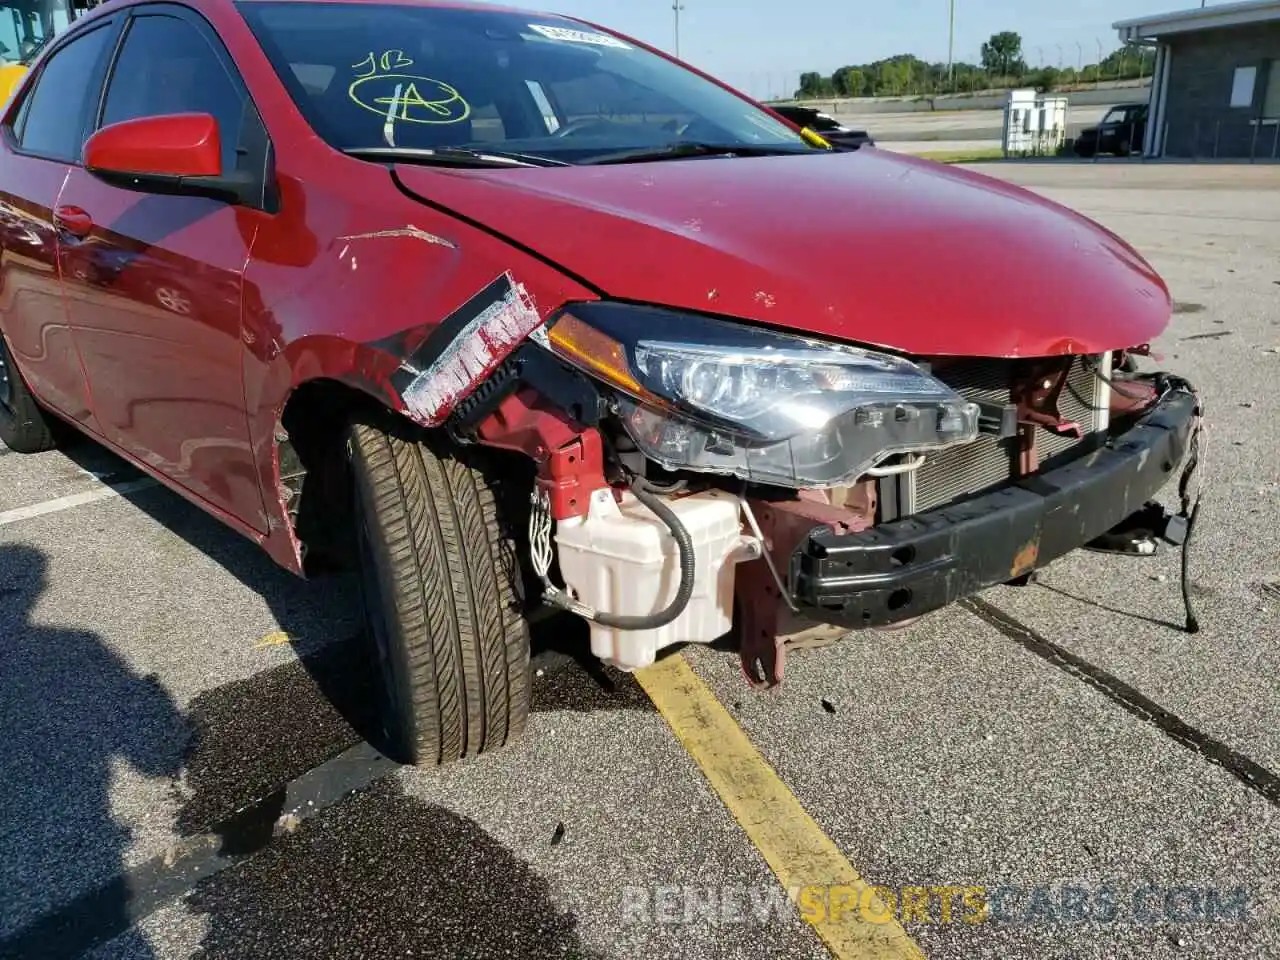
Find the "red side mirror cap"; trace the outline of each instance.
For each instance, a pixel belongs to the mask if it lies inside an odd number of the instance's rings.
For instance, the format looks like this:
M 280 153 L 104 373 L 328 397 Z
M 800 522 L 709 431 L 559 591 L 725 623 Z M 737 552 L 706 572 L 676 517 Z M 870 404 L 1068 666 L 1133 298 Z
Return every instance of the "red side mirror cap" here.
M 200 113 L 185 113 L 140 118 L 111 124 L 95 132 L 85 144 L 83 162 L 88 172 L 129 176 L 160 178 L 216 177 L 222 174 L 221 143 L 217 120 L 211 115 Z

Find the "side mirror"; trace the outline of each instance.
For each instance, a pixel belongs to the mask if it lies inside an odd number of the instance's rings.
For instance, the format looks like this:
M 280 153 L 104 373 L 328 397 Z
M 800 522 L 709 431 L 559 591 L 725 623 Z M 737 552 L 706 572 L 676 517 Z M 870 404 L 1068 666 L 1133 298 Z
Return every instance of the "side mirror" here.
M 212 115 L 200 113 L 181 113 L 140 118 L 111 124 L 98 130 L 84 143 L 83 160 L 86 171 L 105 181 L 129 189 L 157 193 L 205 196 L 237 203 L 252 201 L 255 184 L 252 177 L 242 173 L 224 174 L 221 137 L 217 120 Z

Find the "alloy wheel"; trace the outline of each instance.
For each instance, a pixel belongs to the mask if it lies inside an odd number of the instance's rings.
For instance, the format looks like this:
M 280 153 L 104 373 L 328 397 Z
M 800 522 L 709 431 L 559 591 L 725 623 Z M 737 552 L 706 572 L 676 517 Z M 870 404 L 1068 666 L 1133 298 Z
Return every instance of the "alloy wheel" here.
M 157 287 L 155 293 L 156 299 L 160 305 L 171 312 L 186 315 L 191 313 L 191 304 L 189 299 L 182 291 L 169 287 Z

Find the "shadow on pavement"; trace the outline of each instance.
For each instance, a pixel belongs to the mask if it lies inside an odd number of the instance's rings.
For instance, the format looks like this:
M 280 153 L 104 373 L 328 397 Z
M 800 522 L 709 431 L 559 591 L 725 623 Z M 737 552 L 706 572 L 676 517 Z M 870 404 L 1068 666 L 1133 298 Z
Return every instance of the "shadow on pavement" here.
M 330 643 L 300 658 L 199 694 L 188 707 L 188 723 L 192 731 L 185 760 L 186 801 L 178 825 L 183 834 L 240 829 L 232 815 L 363 740 L 378 748 L 377 679 L 361 634 Z M 633 677 L 591 662 L 577 644 L 561 643 L 553 650 L 539 646 L 535 638 L 534 670 L 543 670 L 534 680 L 532 703 L 533 711 L 655 709 Z M 241 843 L 239 837 L 223 836 L 225 843 Z
M 189 709 L 195 729 L 190 756 L 233 758 L 235 738 L 246 736 L 253 749 L 243 748 L 239 757 L 280 775 L 276 784 L 286 782 L 362 738 L 372 740 L 376 729 L 367 710 L 370 678 L 360 633 L 358 588 L 353 576 L 330 574 L 307 581 L 279 567 L 256 545 L 167 489 L 159 487 L 124 494 L 124 500 L 226 570 L 248 590 L 260 596 L 298 654 L 299 661 L 199 696 Z M 106 450 L 89 441 L 68 446 L 64 454 L 87 469 L 102 471 Z M 234 709 L 219 712 L 221 728 L 200 722 L 210 698 L 236 702 Z M 236 781 L 243 767 L 228 768 L 221 792 L 235 791 L 242 803 L 257 797 Z M 207 787 L 217 771 L 212 760 L 204 766 L 197 788 Z M 121 460 L 110 480 L 126 479 L 135 471 Z M 337 713 L 316 726 L 311 723 L 326 710 L 322 700 Z M 226 747 L 212 746 L 210 736 L 224 739 Z M 288 697 L 278 693 L 282 685 L 288 688 Z
M 123 875 L 123 858 L 132 837 L 113 815 L 110 787 L 124 765 L 148 777 L 173 777 L 179 773 L 187 730 L 182 715 L 155 676 L 139 676 L 93 632 L 33 623 L 33 609 L 47 585 L 47 558 L 38 550 L 27 545 L 0 544 L 0 725 L 5 741 L 0 757 L 0 946 L 1 957 L 75 957 L 97 940 L 128 925 L 131 894 Z M 82 895 L 86 886 L 98 888 L 91 895 Z M 72 900 L 75 910 L 57 909 Z
M 394 778 L 379 777 L 369 793 L 350 797 L 282 838 L 276 821 L 286 785 L 364 740 L 377 746 L 376 679 L 360 627 L 358 587 L 352 575 L 328 573 L 307 582 L 279 568 L 257 547 L 168 490 L 152 488 L 123 495 L 135 508 L 221 566 L 265 602 L 299 658 L 203 693 L 180 713 L 157 682 L 135 677 L 92 634 L 21 626 L 43 585 L 43 557 L 26 547 L 13 548 L 0 570 L 26 571 L 23 580 L 0 597 L 0 638 L 17 634 L 20 644 L 0 639 L 4 685 L 15 687 L 0 703 L 0 720 L 19 737 L 0 762 L 8 782 L 38 779 L 39 790 L 19 792 L 24 810 L 0 798 L 0 825 L 13 828 L 0 837 L 0 932 L 34 922 L 23 930 L 20 956 L 75 956 L 112 937 L 103 956 L 151 957 L 147 938 L 130 924 L 160 904 L 130 907 L 129 878 L 120 859 L 129 839 L 111 817 L 109 761 L 117 753 L 151 774 L 171 777 L 181 793 L 177 830 L 182 837 L 216 836 L 220 855 L 253 857 L 204 881 L 191 901 L 214 917 L 206 952 L 214 956 L 311 956 L 328 943 L 352 945 L 351 953 L 370 955 L 368 943 L 396 942 L 401 926 L 432 951 L 462 942 L 486 945 L 483 954 L 546 956 L 580 956 L 571 916 L 556 914 L 545 883 L 469 820 L 399 794 Z M 534 628 L 532 706 L 535 711 L 653 709 L 633 678 L 601 666 L 590 654 L 585 625 L 559 620 Z M 93 443 L 64 450 L 73 461 L 115 483 L 136 473 Z M 96 676 L 94 701 L 81 711 L 79 678 L 75 703 L 56 702 L 59 673 Z M 21 885 L 34 897 L 62 883 L 72 903 L 30 902 L 2 887 Z M 26 835 L 20 825 L 42 815 L 67 828 L 63 839 L 56 827 Z M 78 857 L 103 860 L 98 873 L 87 872 Z M 267 880 L 288 859 L 287 878 Z M 37 666 L 45 648 L 63 653 Z M 11 944 L 0 940 L 0 956 L 9 958 Z M 245 942 L 235 945 L 236 929 L 248 930 Z M 305 931 L 328 929 L 318 941 Z
M 185 899 L 186 909 L 205 920 L 201 955 L 221 957 L 482 956 L 594 957 L 579 941 L 576 917 L 553 903 L 548 884 L 473 821 L 403 794 L 396 778 L 380 775 L 372 784 L 291 828 L 270 817 L 255 831 L 236 830 L 243 808 L 361 739 L 347 717 L 360 715 L 361 706 L 335 706 L 319 688 L 339 684 L 350 694 L 359 690 L 364 667 L 358 646 L 331 643 L 302 662 L 291 662 L 200 695 L 184 717 L 156 678 L 138 676 L 92 632 L 35 625 L 31 613 L 46 584 L 46 558 L 25 545 L 0 545 L 0 722 L 7 738 L 0 765 L 7 789 L 0 795 L 0 955 L 6 958 L 125 957 L 144 960 L 155 955 L 147 936 L 132 924 L 163 905 Z M 236 861 L 195 885 L 192 863 L 126 865 L 130 834 L 116 819 L 141 814 L 112 812 L 118 762 L 151 777 L 184 778 L 187 797 L 176 824 L 183 837 L 213 832 Z M 157 870 L 171 874 L 172 900 L 154 897 Z
M 192 732 L 185 760 L 185 801 L 176 824 L 183 836 L 212 831 L 221 834 L 224 848 L 243 846 L 244 838 L 231 835 L 242 826 L 235 814 L 279 790 L 284 785 L 369 737 L 365 733 L 373 722 L 372 672 L 358 642 L 342 641 L 329 644 L 301 661 L 291 661 L 202 693 L 189 704 L 188 719 Z M 271 839 L 269 823 L 260 845 Z M 335 704 L 331 694 L 336 692 L 343 698 Z
M 633 676 L 604 664 L 591 653 L 589 628 L 586 622 L 570 614 L 556 614 L 532 627 L 531 659 L 534 672 L 531 707 L 534 712 L 574 711 L 581 712 L 623 710 L 654 711 L 653 704 Z
M 494 957 L 589 958 L 599 956 L 581 944 L 574 915 L 557 907 L 544 880 L 471 821 L 448 810 L 405 795 L 393 777 L 299 825 L 295 833 L 281 837 L 246 864 L 202 882 L 186 900 L 190 910 L 207 918 L 208 929 L 201 946 L 205 955 L 222 958 L 409 957 Z
M 378 748 L 381 738 L 376 708 L 377 680 L 361 625 L 358 581 L 354 574 L 327 572 L 306 581 L 280 568 L 258 547 L 169 490 L 159 487 L 125 494 L 124 498 L 148 517 L 225 569 L 247 589 L 261 597 L 297 652 L 299 659 L 201 694 L 187 708 L 192 732 L 185 760 L 188 798 L 179 827 L 187 835 L 215 828 L 234 813 L 363 740 Z M 533 671 L 532 710 L 541 711 L 651 710 L 653 706 L 632 677 L 603 667 L 590 654 L 586 626 L 574 618 L 560 617 L 534 626 Z M 138 471 L 93 442 L 71 443 L 63 452 L 74 462 L 115 482 L 135 477 Z
M 258 547 L 167 489 L 151 489 L 124 495 L 136 508 L 223 567 L 248 589 L 260 595 L 293 644 L 313 684 L 341 714 L 344 722 L 377 747 L 379 725 L 368 704 L 375 680 L 361 621 L 358 578 L 352 573 L 324 572 L 307 581 L 280 568 Z M 532 706 L 533 711 L 572 710 L 582 712 L 623 709 L 653 709 L 633 677 L 602 666 L 590 653 L 587 625 L 571 616 L 556 616 L 533 627 L 532 650 L 533 670 L 542 669 L 544 675 L 533 677 Z M 87 469 L 103 470 L 104 449 L 87 441 L 64 452 Z M 321 653 L 331 643 L 345 646 L 344 653 Z M 119 477 L 128 478 L 133 470 L 120 460 Z M 280 737 L 273 748 L 288 751 L 288 738 Z M 336 744 L 335 753 L 350 744 Z

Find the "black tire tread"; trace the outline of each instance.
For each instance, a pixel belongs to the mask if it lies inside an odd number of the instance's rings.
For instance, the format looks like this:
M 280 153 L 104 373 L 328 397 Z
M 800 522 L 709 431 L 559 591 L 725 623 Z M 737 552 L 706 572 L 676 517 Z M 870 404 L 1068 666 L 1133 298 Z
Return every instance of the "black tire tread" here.
M 39 406 L 24 381 L 1 334 L 0 348 L 7 363 L 12 391 L 12 412 L 0 404 L 0 442 L 14 452 L 27 454 L 43 452 L 54 449 L 58 442 L 57 426 L 51 414 L 45 413 Z
M 422 765 L 442 764 L 502 747 L 523 733 L 529 707 L 529 632 L 518 603 L 519 568 L 502 560 L 515 555 L 514 546 L 502 527 L 495 490 L 499 483 L 485 474 L 470 452 L 434 448 L 429 442 L 398 436 L 370 423 L 356 422 L 351 431 L 352 458 L 372 533 L 381 541 L 383 589 L 394 598 L 387 617 L 397 671 L 403 676 L 400 715 L 392 718 L 392 738 L 411 763 Z

